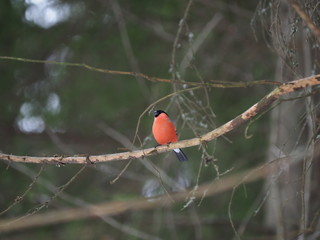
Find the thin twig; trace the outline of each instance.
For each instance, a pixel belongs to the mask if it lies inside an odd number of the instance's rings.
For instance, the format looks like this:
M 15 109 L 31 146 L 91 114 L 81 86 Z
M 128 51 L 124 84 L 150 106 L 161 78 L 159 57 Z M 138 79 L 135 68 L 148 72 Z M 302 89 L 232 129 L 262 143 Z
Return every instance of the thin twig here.
M 173 45 L 173 47 L 171 59 L 171 69 L 170 69 L 172 72 L 172 84 L 176 79 L 176 53 L 182 30 L 183 26 L 186 24 L 186 20 L 189 13 L 189 11 L 193 2 L 193 0 L 189 0 L 189 1 L 184 12 L 183 18 L 180 20 L 179 25 L 175 38 Z
M 142 198 L 126 201 L 121 201 L 107 202 L 94 205 L 85 205 L 78 208 L 56 210 L 38 214 L 31 216 L 26 216 L 3 220 L 0 221 L 0 233 L 9 232 L 24 229 L 54 224 L 64 222 L 95 217 L 108 216 L 119 214 L 128 211 L 137 211 L 159 207 L 169 207 L 173 205 L 166 194 L 165 195 L 150 199 Z M 268 176 L 272 172 L 277 170 L 282 163 L 283 159 L 278 159 L 276 160 L 252 169 L 226 177 L 222 177 L 220 180 L 203 184 L 195 191 L 194 196 L 197 197 L 201 197 L 206 190 L 206 196 L 212 196 L 221 193 L 241 184 L 249 183 Z M 171 196 L 176 202 L 184 201 L 190 192 L 190 191 L 172 193 Z
M 238 88 L 249 87 L 259 85 L 281 85 L 281 82 L 272 81 L 268 81 L 262 80 L 247 82 L 228 82 L 211 80 L 204 82 L 188 81 L 187 83 L 184 79 L 176 80 L 154 77 L 142 73 L 136 72 L 122 71 L 106 69 L 96 67 L 83 63 L 61 62 L 57 61 L 43 60 L 32 59 L 16 57 L 6 56 L 0 56 L 0 59 L 18 61 L 30 63 L 59 65 L 70 67 L 74 67 L 83 68 L 88 70 L 107 74 L 118 75 L 130 76 L 135 77 L 139 77 L 148 81 L 155 82 L 181 84 L 179 85 L 197 86 L 217 88 Z
M 180 65 L 179 70 L 181 76 L 184 76 L 185 70 L 189 65 L 196 53 L 205 40 L 214 28 L 220 21 L 222 19 L 222 15 L 218 13 L 219 14 L 215 14 L 202 30 L 197 37 L 194 42 L 190 47 L 186 53 Z
M 296 1 L 290 0 L 289 1 L 290 3 L 293 8 L 296 12 L 306 24 L 313 34 L 319 39 L 320 39 L 320 29 L 315 25 L 310 17 L 306 14 L 302 8 Z
M 44 165 L 41 165 L 41 167 L 39 171 L 35 176 L 32 181 L 29 185 L 27 189 L 21 196 L 17 196 L 13 203 L 4 210 L 0 212 L 0 216 L 7 212 L 13 207 L 19 203 L 24 200 L 25 196 L 29 193 L 34 186 L 40 176 L 45 168 Z

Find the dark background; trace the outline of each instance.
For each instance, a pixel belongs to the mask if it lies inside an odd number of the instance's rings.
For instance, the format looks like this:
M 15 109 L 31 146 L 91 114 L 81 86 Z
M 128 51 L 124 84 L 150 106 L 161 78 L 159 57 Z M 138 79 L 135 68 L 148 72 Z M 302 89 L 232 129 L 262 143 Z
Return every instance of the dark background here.
M 185 24 L 181 23 L 188 1 L 138 1 L 96 0 L 88 1 L 0 0 L 0 55 L 31 59 L 85 64 L 104 69 L 144 73 L 149 76 L 186 81 L 186 85 L 152 82 L 137 77 L 97 72 L 80 67 L 0 59 L 0 151 L 14 155 L 41 156 L 82 154 L 104 154 L 126 151 L 132 147 L 143 148 L 156 146 L 151 134 L 153 115 L 148 113 L 141 115 L 150 104 L 174 92 L 190 87 L 187 82 L 207 82 L 211 80 L 230 82 L 250 82 L 260 80 L 285 82 L 317 73 L 319 43 L 287 1 L 222 1 L 196 0 L 191 4 Z M 81 206 L 79 202 L 92 204 L 120 200 L 124 201 L 141 197 L 152 197 L 165 193 L 164 187 L 168 193 L 214 181 L 222 173 L 232 174 L 282 156 L 279 152 L 270 158 L 273 146 L 288 154 L 315 149 L 317 102 L 303 97 L 289 102 L 285 115 L 291 119 L 292 124 L 281 118 L 280 113 L 272 115 L 269 110 L 253 123 L 247 131 L 253 137 L 245 138 L 246 125 L 204 146 L 184 149 L 190 160 L 183 163 L 178 162 L 172 153 L 157 155 L 147 159 L 174 181 L 176 186 L 164 183 L 154 171 L 148 170 L 142 162 L 135 159 L 115 184 L 109 184 L 122 170 L 128 162 L 114 162 L 89 166 L 58 196 L 51 200 L 58 187 L 69 181 L 82 166 L 76 165 L 43 165 L 0 162 L 0 211 L 11 208 L 1 215 L 1 219 L 24 216 L 36 209 L 36 213 Z M 219 195 L 195 200 L 188 208 L 180 210 L 186 202 L 177 203 L 171 208 L 157 208 L 145 211 L 130 212 L 110 217 L 108 221 L 99 219 L 81 220 L 3 234 L 3 239 L 231 239 L 234 235 L 228 216 L 231 191 Z M 274 86 L 258 84 L 252 87 L 230 88 L 206 88 L 178 93 L 156 104 L 153 108 L 166 110 L 176 124 L 180 139 L 192 138 L 210 131 L 235 117 L 265 96 Z M 264 236 L 268 239 L 279 233 L 276 227 L 266 220 L 266 199 L 265 182 L 260 181 L 243 186 L 233 197 L 232 217 L 237 227 L 245 224 L 244 239 L 254 239 Z M 319 7 L 315 1 L 302 1 L 301 5 L 318 25 Z M 290 133 L 276 142 L 270 135 L 280 133 L 285 126 Z M 288 233 L 298 234 L 300 221 L 298 220 L 288 226 Z M 302 169 L 295 175 L 290 175 L 300 183 Z M 17 197 L 26 192 L 23 200 L 16 204 Z M 288 150 L 284 150 L 290 141 L 297 142 Z M 174 42 L 180 28 L 181 32 L 175 49 Z M 317 204 L 309 209 L 320 211 Z M 299 97 L 309 91 L 290 96 Z M 176 65 L 172 65 L 173 53 Z M 47 205 L 39 211 L 35 208 Z M 40 170 L 39 178 L 33 180 Z M 313 116 L 307 125 L 308 116 Z M 132 146 L 137 127 L 137 135 Z M 301 199 L 299 194 L 293 198 Z M 288 199 L 281 203 L 287 205 Z

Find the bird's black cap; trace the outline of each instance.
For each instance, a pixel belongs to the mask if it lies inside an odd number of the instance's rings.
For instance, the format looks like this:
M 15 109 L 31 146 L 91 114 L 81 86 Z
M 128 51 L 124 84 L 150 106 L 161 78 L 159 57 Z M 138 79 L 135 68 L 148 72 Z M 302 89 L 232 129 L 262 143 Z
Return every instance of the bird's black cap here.
M 154 113 L 153 111 L 154 117 L 158 117 L 161 113 L 163 113 L 167 115 L 168 115 L 165 111 L 161 110 L 155 110 Z

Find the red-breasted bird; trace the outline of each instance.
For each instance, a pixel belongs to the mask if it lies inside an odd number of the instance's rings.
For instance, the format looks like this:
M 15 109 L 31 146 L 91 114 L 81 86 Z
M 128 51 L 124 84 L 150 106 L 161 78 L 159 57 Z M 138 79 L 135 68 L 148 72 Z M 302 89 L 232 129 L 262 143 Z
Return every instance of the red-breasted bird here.
M 153 135 L 158 144 L 162 145 L 171 143 L 176 142 L 178 141 L 178 137 L 176 131 L 176 129 L 173 123 L 170 119 L 167 113 L 162 110 L 157 110 L 153 112 L 154 116 L 154 120 L 152 128 Z M 172 150 L 174 151 L 180 161 L 185 161 L 189 159 L 187 157 L 181 149 L 176 149 Z

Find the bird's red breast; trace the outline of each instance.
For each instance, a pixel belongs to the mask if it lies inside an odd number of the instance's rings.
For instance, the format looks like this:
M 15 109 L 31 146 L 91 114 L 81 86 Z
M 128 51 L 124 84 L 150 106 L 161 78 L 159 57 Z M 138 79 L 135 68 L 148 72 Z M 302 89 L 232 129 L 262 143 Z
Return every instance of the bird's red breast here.
M 154 118 L 154 122 L 153 125 L 152 130 L 154 137 L 158 144 L 165 144 L 172 143 L 178 141 L 178 137 L 176 133 L 176 130 L 174 125 L 169 118 L 167 114 L 163 112 Z

